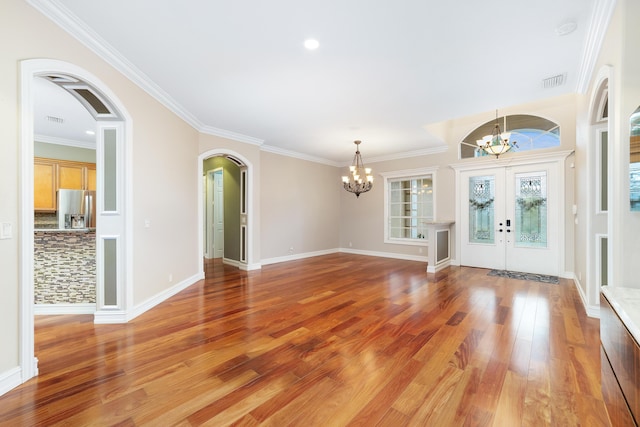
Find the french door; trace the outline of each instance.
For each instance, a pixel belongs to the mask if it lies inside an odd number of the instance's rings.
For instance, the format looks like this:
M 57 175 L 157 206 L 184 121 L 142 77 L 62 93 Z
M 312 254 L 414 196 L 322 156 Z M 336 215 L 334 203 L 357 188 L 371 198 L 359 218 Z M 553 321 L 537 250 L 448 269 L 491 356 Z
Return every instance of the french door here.
M 463 171 L 460 175 L 461 210 L 460 215 L 461 251 L 461 265 L 542 274 L 556 275 L 560 273 L 560 246 L 559 223 L 560 196 L 557 162 L 551 162 Z

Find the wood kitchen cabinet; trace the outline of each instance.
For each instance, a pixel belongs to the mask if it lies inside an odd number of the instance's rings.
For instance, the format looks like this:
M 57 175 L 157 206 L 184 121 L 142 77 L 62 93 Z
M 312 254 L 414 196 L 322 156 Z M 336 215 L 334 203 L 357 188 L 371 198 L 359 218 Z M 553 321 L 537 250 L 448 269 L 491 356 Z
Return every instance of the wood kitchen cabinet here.
M 96 190 L 96 167 L 95 163 L 89 163 L 43 158 L 34 158 L 34 211 L 40 211 L 49 212 L 57 210 L 57 189 Z
M 86 189 L 85 175 L 86 167 L 83 163 L 59 162 L 58 165 L 58 189 L 69 189 L 82 190 Z
M 56 163 L 51 161 L 48 159 L 35 159 L 34 164 L 34 211 L 55 211 L 57 207 L 56 193 L 57 187 L 57 170 Z

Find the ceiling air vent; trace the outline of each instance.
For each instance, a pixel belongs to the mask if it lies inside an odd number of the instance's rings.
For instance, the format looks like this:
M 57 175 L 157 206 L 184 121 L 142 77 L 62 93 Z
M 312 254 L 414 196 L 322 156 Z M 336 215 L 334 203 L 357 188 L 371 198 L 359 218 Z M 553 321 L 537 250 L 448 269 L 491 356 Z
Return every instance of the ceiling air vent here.
M 560 86 L 564 84 L 566 80 L 566 73 L 562 74 L 560 74 L 546 78 L 542 80 L 542 85 L 544 89 L 548 89 Z
M 47 121 L 54 123 L 61 124 L 65 123 L 64 122 L 64 119 L 59 117 L 52 116 L 48 116 L 46 117 Z

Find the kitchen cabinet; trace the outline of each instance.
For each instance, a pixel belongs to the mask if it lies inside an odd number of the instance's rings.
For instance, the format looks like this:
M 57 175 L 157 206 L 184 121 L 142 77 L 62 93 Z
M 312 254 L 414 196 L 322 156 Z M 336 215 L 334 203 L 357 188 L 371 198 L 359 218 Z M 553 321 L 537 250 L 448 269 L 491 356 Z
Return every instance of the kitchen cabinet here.
M 37 211 L 49 212 L 57 210 L 57 199 L 56 194 L 58 189 L 96 190 L 96 167 L 95 163 L 89 163 L 43 158 L 34 158 L 34 210 Z
M 82 190 L 86 189 L 85 176 L 86 165 L 78 163 L 58 162 L 58 188 Z
M 47 159 L 35 159 L 34 166 L 34 211 L 55 211 L 57 207 L 56 193 L 57 187 L 57 172 L 56 163 L 52 162 Z

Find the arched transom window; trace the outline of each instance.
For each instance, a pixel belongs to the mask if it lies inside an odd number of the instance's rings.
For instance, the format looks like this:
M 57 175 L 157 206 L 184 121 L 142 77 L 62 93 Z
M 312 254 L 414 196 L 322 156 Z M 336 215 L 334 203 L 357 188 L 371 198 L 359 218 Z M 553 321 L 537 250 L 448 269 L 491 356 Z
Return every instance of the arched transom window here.
M 560 146 L 560 132 L 559 125 L 547 119 L 541 117 L 530 115 L 510 115 L 497 118 L 489 121 L 480 126 L 467 135 L 460 144 L 460 158 L 466 158 L 481 157 L 490 155 L 478 146 L 476 141 L 480 140 L 487 135 L 491 135 L 497 122 L 502 132 L 510 132 L 510 136 L 509 141 L 512 146 L 509 152 L 519 152 Z

